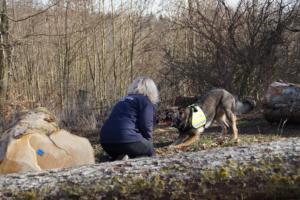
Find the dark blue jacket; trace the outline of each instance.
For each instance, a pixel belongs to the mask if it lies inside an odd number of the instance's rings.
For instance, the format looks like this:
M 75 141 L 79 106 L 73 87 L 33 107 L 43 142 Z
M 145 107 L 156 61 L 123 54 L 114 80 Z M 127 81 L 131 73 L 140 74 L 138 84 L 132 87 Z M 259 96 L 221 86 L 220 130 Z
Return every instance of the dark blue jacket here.
M 100 143 L 127 143 L 141 141 L 142 137 L 148 140 L 151 140 L 155 121 L 154 122 L 155 110 L 154 106 L 146 95 L 134 95 L 129 95 L 125 97 L 116 104 L 113 109 L 109 117 L 104 124 L 101 130 L 100 137 Z

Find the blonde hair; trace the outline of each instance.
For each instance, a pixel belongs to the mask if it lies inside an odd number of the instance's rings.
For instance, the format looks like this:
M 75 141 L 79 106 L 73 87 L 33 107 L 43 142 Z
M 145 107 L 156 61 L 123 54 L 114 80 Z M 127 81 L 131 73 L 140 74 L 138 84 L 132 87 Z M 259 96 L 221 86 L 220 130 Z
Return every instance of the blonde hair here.
M 154 104 L 157 104 L 159 101 L 159 93 L 156 85 L 153 80 L 148 77 L 144 76 L 142 76 L 137 78 L 129 85 L 127 94 L 142 94 L 148 97 L 150 101 Z

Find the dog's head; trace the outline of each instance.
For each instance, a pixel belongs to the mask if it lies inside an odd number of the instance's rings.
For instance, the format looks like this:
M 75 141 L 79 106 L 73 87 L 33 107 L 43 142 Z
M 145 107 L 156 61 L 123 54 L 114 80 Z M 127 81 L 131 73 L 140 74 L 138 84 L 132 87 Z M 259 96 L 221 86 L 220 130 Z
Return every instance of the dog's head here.
M 177 112 L 175 113 L 174 114 L 172 126 L 176 128 L 181 132 L 184 132 L 192 128 L 191 122 L 192 118 L 192 108 L 190 107 L 186 107 L 182 108 L 179 108 Z
M 237 100 L 236 103 L 236 112 L 238 115 L 245 114 L 246 114 L 253 110 L 256 106 L 256 101 L 250 98 L 246 98 L 245 100 L 241 101 Z
M 247 98 L 242 101 L 244 109 L 243 110 L 242 114 L 244 114 L 248 113 L 253 110 L 256 106 L 256 101 L 250 98 Z
M 256 101 L 250 98 L 246 98 L 243 102 L 244 104 L 248 104 L 251 109 L 251 110 L 255 108 L 257 104 L 256 105 Z

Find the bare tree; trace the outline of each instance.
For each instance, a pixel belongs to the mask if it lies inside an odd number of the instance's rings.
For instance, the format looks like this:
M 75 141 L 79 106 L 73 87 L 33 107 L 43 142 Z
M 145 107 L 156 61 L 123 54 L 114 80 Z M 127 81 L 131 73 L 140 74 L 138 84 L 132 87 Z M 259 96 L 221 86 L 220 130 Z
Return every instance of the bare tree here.
M 299 1 L 295 1 L 291 2 L 266 0 L 262 1 L 247 1 L 241 0 L 235 9 L 228 6 L 225 2 L 220 0 L 216 2 L 188 1 L 188 5 L 180 7 L 180 16 L 173 20 L 173 28 L 180 30 L 181 37 L 188 33 L 187 38 L 195 38 L 192 34 L 196 34 L 196 40 L 190 39 L 189 45 L 183 43 L 184 40 L 179 39 L 180 48 L 187 49 L 185 55 L 179 52 L 172 56 L 168 48 L 166 52 L 167 63 L 176 73 L 178 80 L 181 76 L 189 88 L 192 85 L 201 85 L 202 87 L 196 89 L 198 93 L 202 90 L 212 87 L 223 87 L 241 96 L 250 95 L 255 95 L 261 93 L 263 88 L 272 80 L 280 75 L 277 63 L 282 54 L 279 50 L 285 42 L 286 35 L 289 31 L 289 27 L 293 24 L 299 15 Z M 257 88 L 256 85 L 258 84 L 264 86 Z M 179 87 L 183 88 L 184 84 Z M 195 93 L 195 90 L 190 92 Z

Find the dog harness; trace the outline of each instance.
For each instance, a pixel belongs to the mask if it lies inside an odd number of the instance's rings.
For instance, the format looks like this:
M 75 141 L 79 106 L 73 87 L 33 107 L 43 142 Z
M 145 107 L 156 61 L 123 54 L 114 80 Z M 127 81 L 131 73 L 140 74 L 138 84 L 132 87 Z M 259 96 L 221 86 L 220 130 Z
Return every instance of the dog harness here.
M 198 128 L 199 128 L 205 125 L 206 123 L 206 117 L 204 113 L 200 107 L 196 105 L 193 104 L 189 106 L 191 110 L 192 118 L 192 127 L 197 129 Z

